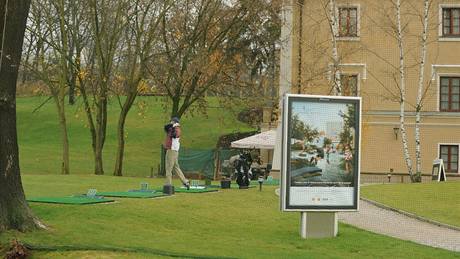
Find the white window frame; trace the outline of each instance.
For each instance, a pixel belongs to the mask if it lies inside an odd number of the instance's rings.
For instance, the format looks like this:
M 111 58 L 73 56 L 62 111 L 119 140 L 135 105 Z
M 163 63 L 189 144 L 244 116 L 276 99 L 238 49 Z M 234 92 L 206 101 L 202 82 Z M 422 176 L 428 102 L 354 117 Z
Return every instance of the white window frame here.
M 438 143 L 438 149 L 436 157 L 440 159 L 440 146 L 443 145 L 458 146 L 458 153 L 457 168 L 457 172 L 455 173 L 459 174 L 460 173 L 459 168 L 460 170 L 460 143 Z M 452 172 L 445 172 L 448 173 L 454 173 Z
M 439 21 L 438 28 L 438 40 L 441 41 L 460 41 L 460 35 L 456 37 L 451 37 L 453 36 L 448 37 L 444 37 L 443 34 L 443 9 L 446 8 L 460 8 L 460 4 L 439 4 L 439 12 L 438 23 Z
M 436 82 L 437 90 L 436 89 L 437 94 L 437 100 L 436 98 L 437 104 L 437 112 L 448 113 L 458 114 L 460 112 L 452 112 L 444 111 L 440 111 L 440 94 L 441 82 L 440 78 L 443 77 L 459 77 L 460 79 L 460 73 L 436 73 L 437 84 Z
M 361 21 L 361 11 L 360 4 L 338 4 L 335 11 L 336 13 L 337 21 L 338 35 L 336 35 L 336 40 L 339 41 L 360 41 L 360 33 L 361 25 L 360 27 Z M 349 36 L 343 37 L 339 36 L 340 34 L 340 23 L 339 18 L 340 20 L 339 13 L 339 9 L 342 8 L 356 8 L 357 10 L 357 36 L 351 37 L 347 37 Z
M 341 69 L 339 68 L 344 67 L 361 67 L 362 71 L 363 72 L 354 72 L 354 70 L 351 72 L 347 72 L 347 74 L 359 74 L 360 76 L 359 80 L 367 80 L 367 64 L 365 63 L 340 63 L 338 66 L 341 74 L 343 73 Z M 328 64 L 327 78 L 330 82 L 332 79 L 332 69 L 334 65 L 331 63 Z

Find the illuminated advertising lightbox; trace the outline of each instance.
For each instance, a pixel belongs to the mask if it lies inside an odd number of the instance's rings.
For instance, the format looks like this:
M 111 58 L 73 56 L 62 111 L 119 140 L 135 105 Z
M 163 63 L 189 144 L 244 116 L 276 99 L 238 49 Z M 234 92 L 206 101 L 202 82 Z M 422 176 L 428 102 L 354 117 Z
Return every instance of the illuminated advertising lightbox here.
M 281 204 L 282 211 L 358 211 L 359 189 L 360 153 L 361 97 L 343 97 L 300 95 L 287 94 L 284 98 L 283 112 L 282 165 Z

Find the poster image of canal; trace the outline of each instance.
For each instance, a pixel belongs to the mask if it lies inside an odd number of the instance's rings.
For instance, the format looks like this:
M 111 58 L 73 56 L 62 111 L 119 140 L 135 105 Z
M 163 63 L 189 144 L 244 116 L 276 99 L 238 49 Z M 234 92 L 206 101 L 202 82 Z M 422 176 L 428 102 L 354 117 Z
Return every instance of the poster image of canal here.
M 289 124 L 290 136 L 290 164 L 291 186 L 340 187 L 352 187 L 357 153 L 355 135 L 356 119 L 355 104 L 350 103 L 293 101 Z

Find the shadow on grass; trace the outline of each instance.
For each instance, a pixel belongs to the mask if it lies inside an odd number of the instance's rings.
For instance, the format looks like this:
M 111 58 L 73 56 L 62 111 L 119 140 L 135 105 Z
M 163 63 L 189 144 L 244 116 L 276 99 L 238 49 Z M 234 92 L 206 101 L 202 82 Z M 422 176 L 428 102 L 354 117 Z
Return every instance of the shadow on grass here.
M 184 254 L 155 249 L 139 247 L 125 247 L 103 246 L 99 246 L 77 245 L 71 246 L 67 245 L 61 246 L 49 246 L 37 245 L 25 243 L 25 245 L 28 249 L 32 251 L 49 252 L 64 252 L 87 251 L 93 251 L 116 252 L 141 253 L 155 255 L 172 257 L 181 258 L 206 259 L 215 259 L 219 258 L 226 259 L 232 259 L 237 257 L 210 256 L 204 255 Z

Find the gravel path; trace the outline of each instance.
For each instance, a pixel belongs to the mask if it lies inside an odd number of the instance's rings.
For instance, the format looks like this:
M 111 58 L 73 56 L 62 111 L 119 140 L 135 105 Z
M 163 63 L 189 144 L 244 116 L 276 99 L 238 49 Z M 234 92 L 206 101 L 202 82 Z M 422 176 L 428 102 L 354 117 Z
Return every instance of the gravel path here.
M 460 252 L 460 231 L 442 227 L 403 215 L 399 213 L 378 207 L 368 202 L 361 200 L 359 212 L 339 212 L 339 220 L 345 223 L 370 231 L 381 234 L 386 235 L 405 240 L 409 240 L 417 243 L 449 250 Z

